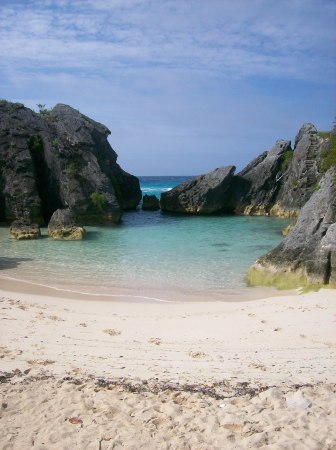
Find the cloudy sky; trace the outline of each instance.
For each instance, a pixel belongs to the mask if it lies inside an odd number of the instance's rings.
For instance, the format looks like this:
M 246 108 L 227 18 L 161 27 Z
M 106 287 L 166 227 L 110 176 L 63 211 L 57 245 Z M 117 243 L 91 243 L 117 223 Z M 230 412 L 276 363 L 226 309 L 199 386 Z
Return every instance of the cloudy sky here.
M 119 162 L 125 170 L 138 175 L 199 174 L 227 164 L 235 164 L 239 169 L 264 150 L 269 149 L 278 138 L 293 139 L 303 122 L 312 122 L 321 130 L 330 129 L 336 115 L 336 66 L 335 62 L 336 4 L 335 0 L 0 0 L 0 98 L 21 102 L 35 110 L 38 102 L 49 108 L 58 103 L 67 103 L 111 129 L 110 143 L 119 155 Z

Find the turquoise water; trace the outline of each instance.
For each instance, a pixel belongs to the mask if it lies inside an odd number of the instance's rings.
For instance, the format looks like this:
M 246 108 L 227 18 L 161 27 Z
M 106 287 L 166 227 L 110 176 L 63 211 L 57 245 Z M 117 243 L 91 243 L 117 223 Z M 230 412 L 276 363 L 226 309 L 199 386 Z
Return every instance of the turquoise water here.
M 143 194 L 152 195 L 156 195 L 159 199 L 162 193 L 168 191 L 177 185 L 192 177 L 188 176 L 163 176 L 159 177 L 155 176 L 143 176 L 139 178 L 141 187 Z
M 125 213 L 121 224 L 116 227 L 87 227 L 87 240 L 70 242 L 53 241 L 47 237 L 47 229 L 42 230 L 44 238 L 34 241 L 16 241 L 10 238 L 7 228 L 0 228 L 1 253 L 0 258 L 0 275 L 13 278 L 19 278 L 44 285 L 49 285 L 64 289 L 100 294 L 148 295 L 168 299 L 173 292 L 175 298 L 187 294 L 212 298 L 220 298 L 225 291 L 245 288 L 244 276 L 248 268 L 256 259 L 279 243 L 282 239 L 281 230 L 288 224 L 288 220 L 265 217 L 246 217 L 224 216 L 199 217 L 167 214 L 160 212 L 145 212 L 140 209 L 134 212 Z M 157 192 L 169 189 L 167 185 L 156 186 L 152 179 L 150 184 L 145 185 L 143 190 L 157 188 Z

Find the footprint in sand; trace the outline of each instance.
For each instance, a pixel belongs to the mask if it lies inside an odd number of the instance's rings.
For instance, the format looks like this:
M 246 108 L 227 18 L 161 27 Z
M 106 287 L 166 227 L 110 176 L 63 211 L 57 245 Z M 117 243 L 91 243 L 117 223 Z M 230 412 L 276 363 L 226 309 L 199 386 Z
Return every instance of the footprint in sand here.
M 103 330 L 103 332 L 111 336 L 117 336 L 121 334 L 121 331 L 114 329 L 107 329 Z

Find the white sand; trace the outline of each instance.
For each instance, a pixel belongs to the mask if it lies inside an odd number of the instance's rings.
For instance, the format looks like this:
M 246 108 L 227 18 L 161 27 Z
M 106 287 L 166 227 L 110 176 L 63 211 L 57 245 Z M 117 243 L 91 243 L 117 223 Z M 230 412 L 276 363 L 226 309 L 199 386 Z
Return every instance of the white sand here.
M 19 369 L 16 375 L 0 385 L 2 404 L 0 420 L 0 449 L 110 449 L 114 448 L 181 449 L 247 449 L 262 448 L 285 449 L 336 449 L 336 403 L 335 392 L 336 370 L 336 290 L 331 290 L 245 302 L 201 302 L 169 303 L 81 300 L 39 295 L 30 287 L 31 293 L 0 291 L 1 338 L 0 343 L 0 370 L 7 373 Z M 114 385 L 97 385 L 98 378 L 111 381 Z M 72 417 L 80 418 L 81 423 L 73 424 L 68 421 Z

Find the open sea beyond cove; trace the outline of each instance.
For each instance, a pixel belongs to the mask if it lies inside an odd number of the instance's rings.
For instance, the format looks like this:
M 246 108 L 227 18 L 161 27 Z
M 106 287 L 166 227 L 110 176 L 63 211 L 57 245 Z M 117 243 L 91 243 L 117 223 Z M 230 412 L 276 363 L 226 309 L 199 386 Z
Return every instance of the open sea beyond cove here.
M 42 285 L 64 290 L 101 295 L 129 298 L 150 298 L 164 300 L 191 298 L 221 300 L 229 292 L 233 295 L 246 289 L 245 274 L 249 267 L 257 258 L 277 245 L 282 239 L 281 230 L 288 224 L 289 220 L 268 217 L 228 216 L 188 216 L 156 212 L 144 212 L 139 207 L 137 211 L 124 213 L 121 225 L 114 227 L 87 227 L 87 238 L 82 241 L 54 241 L 47 238 L 47 228 L 41 230 L 44 238 L 34 241 L 16 241 L 10 238 L 8 227 L 0 228 L 1 255 L 0 262 L 0 276 L 11 279 L 19 279 Z M 190 177 L 139 177 L 143 194 L 154 194 L 158 196 Z

